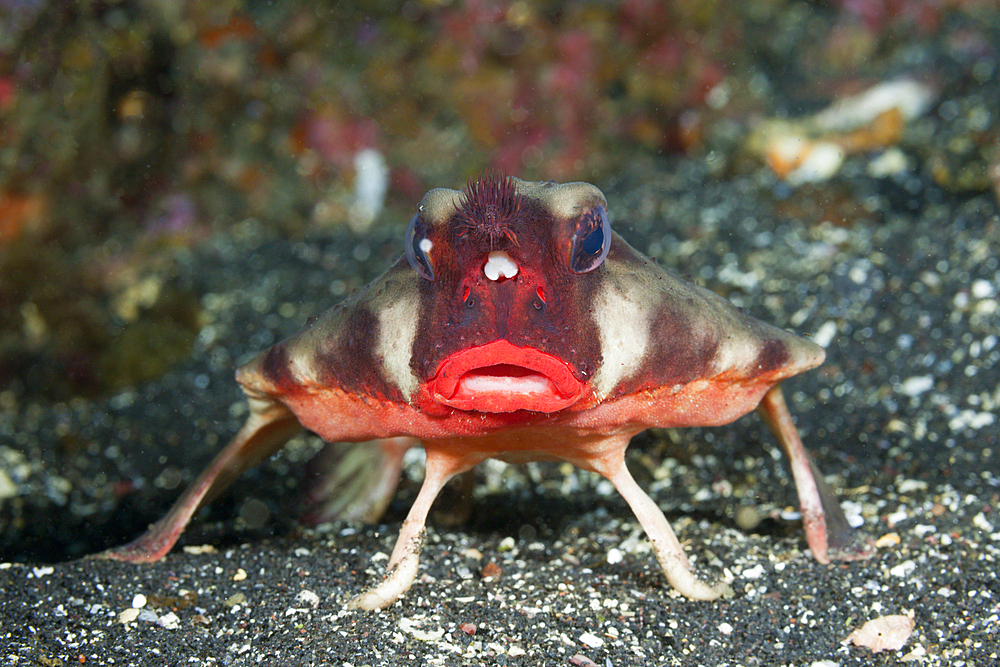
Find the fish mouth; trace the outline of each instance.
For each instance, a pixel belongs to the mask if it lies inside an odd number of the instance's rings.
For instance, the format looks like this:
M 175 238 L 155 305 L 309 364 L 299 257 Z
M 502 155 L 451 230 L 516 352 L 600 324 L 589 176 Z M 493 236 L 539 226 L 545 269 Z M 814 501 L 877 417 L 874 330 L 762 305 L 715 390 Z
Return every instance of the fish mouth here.
M 571 367 L 559 358 L 531 347 L 518 347 L 505 340 L 498 341 L 456 352 L 445 359 L 428 385 L 436 402 L 461 410 L 494 413 L 504 413 L 522 410 L 545 413 L 556 412 L 572 405 L 582 397 L 585 385 L 575 377 Z

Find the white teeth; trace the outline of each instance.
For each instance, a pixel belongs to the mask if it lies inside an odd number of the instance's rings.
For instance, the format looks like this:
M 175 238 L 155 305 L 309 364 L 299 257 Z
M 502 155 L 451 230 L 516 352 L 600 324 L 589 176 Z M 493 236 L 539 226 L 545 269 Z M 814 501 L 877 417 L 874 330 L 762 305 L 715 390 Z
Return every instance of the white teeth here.
M 518 272 L 518 266 L 505 251 L 494 251 L 489 253 L 487 261 L 483 268 L 485 276 L 489 279 L 495 281 L 501 277 L 506 278 L 512 278 L 516 276 Z

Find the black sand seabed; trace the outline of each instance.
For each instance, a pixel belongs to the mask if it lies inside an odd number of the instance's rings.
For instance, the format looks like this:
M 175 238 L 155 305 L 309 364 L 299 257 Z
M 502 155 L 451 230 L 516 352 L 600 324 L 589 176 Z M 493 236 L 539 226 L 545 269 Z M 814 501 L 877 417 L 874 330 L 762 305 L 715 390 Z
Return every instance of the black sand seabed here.
M 13 561 L 0 564 L 0 665 L 390 664 L 546 664 L 823 665 L 891 664 L 903 659 L 926 665 L 995 665 L 1000 654 L 1000 533 L 997 406 L 1000 402 L 1000 224 L 994 195 L 945 193 L 917 173 L 876 180 L 851 161 L 835 187 L 866 206 L 868 218 L 808 225 L 783 213 L 790 201 L 809 201 L 763 172 L 717 181 L 694 161 L 644 163 L 605 187 L 616 228 L 667 266 L 722 291 L 759 318 L 811 335 L 828 346 L 825 367 L 785 383 L 804 440 L 864 528 L 883 545 L 867 563 L 817 565 L 805 548 L 786 465 L 754 415 L 722 428 L 644 434 L 630 450 L 630 468 L 660 504 L 704 574 L 731 577 L 735 599 L 692 603 L 669 591 L 628 508 L 604 482 L 565 467 L 485 468 L 472 521 L 458 529 L 432 529 L 416 586 L 397 604 L 380 614 L 343 610 L 346 600 L 378 577 L 421 474 L 413 471 L 381 525 L 295 528 L 293 511 L 305 460 L 318 445 L 305 439 L 243 479 L 186 533 L 179 548 L 158 564 L 140 566 L 95 560 L 45 562 L 57 543 L 67 559 L 125 540 L 158 515 L 242 421 L 242 403 L 231 373 L 235 365 L 337 300 L 337 294 L 369 280 L 400 252 L 393 229 L 361 245 L 347 237 L 261 244 L 249 224 L 240 237 L 214 240 L 189 256 L 182 282 L 203 292 L 210 317 L 192 361 L 158 381 L 100 403 L 73 404 L 58 411 L 26 409 L 0 423 L 0 451 L 30 494 L 8 500 L 4 550 Z M 916 628 L 905 649 L 877 654 L 840 641 L 866 621 L 886 614 L 913 614 Z M 60 454 L 71 435 L 87 446 L 79 456 Z M 764 519 L 748 532 L 736 523 L 748 515 Z

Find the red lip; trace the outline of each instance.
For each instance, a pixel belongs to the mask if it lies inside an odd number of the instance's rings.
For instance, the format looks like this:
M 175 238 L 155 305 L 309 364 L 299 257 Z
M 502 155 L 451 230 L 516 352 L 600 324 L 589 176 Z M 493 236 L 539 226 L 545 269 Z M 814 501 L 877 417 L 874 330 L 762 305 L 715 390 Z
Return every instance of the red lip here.
M 521 410 L 546 413 L 559 411 L 575 403 L 583 394 L 584 384 L 575 378 L 569 364 L 552 355 L 529 347 L 517 347 L 505 340 L 499 340 L 488 344 L 467 349 L 451 355 L 443 361 L 435 377 L 430 380 L 429 387 L 434 398 L 439 403 L 462 410 L 496 413 L 503 413 Z

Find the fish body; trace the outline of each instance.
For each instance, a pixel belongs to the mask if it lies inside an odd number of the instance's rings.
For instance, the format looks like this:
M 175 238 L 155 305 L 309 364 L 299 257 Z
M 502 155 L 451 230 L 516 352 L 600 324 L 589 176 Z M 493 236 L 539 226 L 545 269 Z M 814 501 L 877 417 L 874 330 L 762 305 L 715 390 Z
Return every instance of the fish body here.
M 407 229 L 403 256 L 378 279 L 236 371 L 251 408 L 247 424 L 160 521 L 138 540 L 104 555 L 134 562 L 157 560 L 169 551 L 193 513 L 243 471 L 269 456 L 304 427 L 330 442 L 363 442 L 371 457 L 336 460 L 316 516 L 377 519 L 392 496 L 406 449 L 422 444 L 427 458 L 425 481 L 399 535 L 384 580 L 350 601 L 353 608 L 385 608 L 407 591 L 415 578 L 428 510 L 444 483 L 491 457 L 509 461 L 562 460 L 607 477 L 625 497 L 646 532 L 668 581 L 689 599 L 713 599 L 731 592 L 725 583 L 709 584 L 697 577 L 662 512 L 630 476 L 623 459 L 630 438 L 649 427 L 721 426 L 758 407 L 791 459 L 808 542 L 817 560 L 866 558 L 872 552 L 869 542 L 851 531 L 836 499 L 808 457 L 781 396 L 779 382 L 823 363 L 824 350 L 808 340 L 749 317 L 722 297 L 667 272 L 611 231 L 604 194 L 589 183 L 535 183 L 489 174 L 460 190 L 434 189 L 424 197 Z

